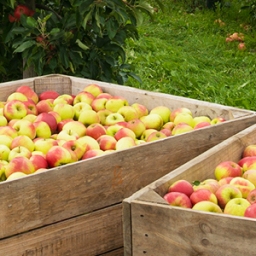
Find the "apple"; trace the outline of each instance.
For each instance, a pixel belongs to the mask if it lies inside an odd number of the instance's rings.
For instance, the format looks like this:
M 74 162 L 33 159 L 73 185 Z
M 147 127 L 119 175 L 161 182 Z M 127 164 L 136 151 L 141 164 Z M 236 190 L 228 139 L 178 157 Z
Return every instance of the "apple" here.
M 100 123 L 100 121 L 99 116 L 98 116 L 96 111 L 92 110 L 82 110 L 80 114 L 78 120 L 80 122 L 86 126 L 88 126 L 95 123 Z
M 88 126 L 86 131 L 86 135 L 90 136 L 97 140 L 101 135 L 103 135 L 107 134 L 107 132 L 105 128 L 102 124 L 98 123 L 93 123 L 95 124 L 92 124 Z
M 82 156 L 82 160 L 88 159 L 91 158 L 98 156 L 104 155 L 104 151 L 100 149 L 89 149 L 89 150 L 85 152 L 86 153 Z
M 21 85 L 23 86 L 19 86 L 16 90 L 16 92 L 19 92 L 23 94 L 29 99 L 33 100 L 34 103 L 37 104 L 39 100 L 39 98 L 36 92 L 30 87 L 26 85 Z
M 234 185 L 235 186 L 241 191 L 242 195 L 243 198 L 247 198 L 248 195 L 251 190 L 255 189 L 255 185 L 253 183 L 246 179 L 242 177 L 235 177 L 230 181 L 230 185 Z
M 114 97 L 109 93 L 104 92 L 95 97 L 98 98 L 103 98 L 110 99 Z
M 256 189 L 252 189 L 254 190 L 251 190 L 247 196 L 247 198 L 246 199 L 252 204 L 256 203 Z
M 84 102 L 90 105 L 91 105 L 91 104 L 93 101 L 95 97 L 90 93 L 86 91 L 82 91 L 78 93 L 75 97 L 73 101 L 73 105 L 74 105 L 80 102 Z
M 192 128 L 189 124 L 185 123 L 180 123 L 176 125 L 175 126 L 172 131 L 172 135 L 178 135 L 189 132 L 194 130 L 193 127 Z
M 71 96 L 73 95 L 66 94 L 62 94 L 60 95 L 56 98 L 54 99 L 53 104 L 55 105 L 59 103 L 70 104 L 68 105 L 73 105 L 73 100 L 75 99 Z
M 118 152 L 118 150 L 122 150 L 130 148 L 136 146 L 135 139 L 131 137 L 124 137 L 120 138 L 116 143 L 115 148 Z
M 8 121 L 6 117 L 2 115 L 0 117 L 0 126 L 6 126 L 8 123 Z
M 16 100 L 24 102 L 28 100 L 27 96 L 22 93 L 18 92 L 14 92 L 10 94 L 7 98 L 6 102 L 8 103 L 10 101 Z
M 216 167 L 214 171 L 215 178 L 219 181 L 221 179 L 225 177 L 236 177 L 240 176 L 241 177 L 243 172 L 242 169 L 243 168 L 236 163 L 237 162 L 231 161 L 224 161 L 220 163 L 216 166 Z
M 219 124 L 226 121 L 224 118 L 220 117 L 216 117 L 212 119 L 210 123 L 212 124 L 210 125 L 214 125 Z
M 79 136 L 74 130 L 63 130 L 59 132 L 56 137 L 57 140 L 63 140 L 65 141 L 76 140 L 80 137 Z
M 167 136 L 166 137 L 172 136 L 172 131 L 166 128 L 162 129 L 159 131 Z
M 98 140 L 96 140 L 93 138 L 89 136 L 85 135 L 85 136 L 78 138 L 77 141 L 80 141 L 83 145 L 84 147 L 88 147 L 88 149 L 100 149 L 100 147 L 97 141 Z
M 119 113 L 111 113 L 106 117 L 105 121 L 105 125 L 109 126 L 112 125 L 119 123 L 117 122 L 121 122 L 125 121 L 124 117 Z
M 6 165 L 5 171 L 5 175 L 7 179 L 12 173 L 17 172 L 22 172 L 26 174 L 31 174 L 36 171 L 35 170 L 34 166 L 30 160 L 27 157 L 23 156 L 18 156 L 12 159 L 11 159 L 8 165 Z
M 71 154 L 69 150 L 61 146 L 57 145 L 50 148 L 49 150 L 46 154 L 46 159 L 50 168 L 59 166 L 68 164 L 73 162 L 74 161 Z
M 59 103 L 55 105 L 54 104 L 53 111 L 54 111 L 58 113 L 60 115 L 61 119 L 62 120 L 69 119 L 73 119 L 73 118 L 75 114 L 75 110 L 72 105 L 67 104 L 63 103 Z
M 79 136 L 77 137 L 81 137 L 85 135 L 86 135 L 87 129 L 85 126 L 85 125 L 78 121 L 73 120 L 71 121 L 70 121 L 64 124 L 62 128 L 62 131 L 66 131 L 70 133 L 71 134 L 77 133 L 76 134 Z
M 106 134 L 109 135 L 113 136 L 114 137 L 117 131 L 125 127 L 121 125 L 118 124 L 120 123 L 117 123 L 112 125 L 106 126 L 103 127 L 106 129 Z
M 8 161 L 10 161 L 15 158 L 19 156 L 23 156 L 29 159 L 30 158 L 32 154 L 30 150 L 23 146 L 19 146 L 17 147 L 16 147 L 10 150 L 8 157 Z
M 116 149 L 116 144 L 117 142 L 115 138 L 109 135 L 101 135 L 97 140 L 98 143 L 101 150 L 105 151 L 106 150 L 112 149 Z
M 15 172 L 11 174 L 10 175 L 6 180 L 9 181 L 19 179 L 23 177 L 26 177 L 28 175 L 22 172 Z
M 244 150 L 243 151 L 242 157 L 245 158 L 243 157 L 247 157 L 256 156 L 256 144 L 253 144 L 246 146 Z
M 146 141 L 138 139 L 135 140 L 136 145 L 141 145 L 146 143 Z
M 91 105 L 92 109 L 97 112 L 100 110 L 102 110 L 106 109 L 106 105 L 107 99 L 105 98 L 96 98 L 92 101 Z
M 189 198 L 191 194 L 192 194 L 194 190 L 193 189 L 193 185 L 189 182 L 187 180 L 182 179 L 178 180 L 174 182 L 169 186 L 168 191 L 169 192 L 178 192 L 186 194 Z
M 45 156 L 47 152 L 53 147 L 58 145 L 57 141 L 51 138 L 39 138 L 34 140 L 35 149 L 33 150 L 38 151 L 39 151 L 43 153 Z
M 141 134 L 140 139 L 146 141 L 149 135 L 154 132 L 158 132 L 157 131 L 156 129 L 147 129 Z
M 103 109 L 105 110 L 99 110 L 97 113 L 98 116 L 101 124 L 104 125 L 106 125 L 106 117 L 113 112 L 109 111 L 111 110 Z
M 136 138 L 140 138 L 143 133 L 146 129 L 146 128 L 143 122 L 139 119 L 134 119 L 132 120 L 131 120 L 126 123 L 126 127 L 134 132 L 136 136 Z
M 109 110 L 114 113 L 117 113 L 120 108 L 124 106 L 127 106 L 128 104 L 126 100 L 125 99 L 112 97 L 112 98 L 107 100 L 106 105 L 105 105 L 107 110 Z
M 33 140 L 28 136 L 26 135 L 20 135 L 16 137 L 12 140 L 10 147 L 10 149 L 12 149 L 16 147 L 21 146 L 26 147 L 30 152 L 34 151 L 34 147 L 35 148 Z
M 32 124 L 34 122 L 37 116 L 38 115 L 31 114 L 29 114 L 27 115 L 21 119 L 24 119 L 30 121 Z
M 181 113 L 177 115 L 176 116 L 173 122 L 174 122 L 175 125 L 178 125 L 180 123 L 185 123 L 191 126 L 192 127 L 194 127 L 194 118 L 189 114 L 183 113 Z
M 0 160 L 0 181 L 5 181 L 6 180 L 5 171 L 6 166 L 10 163 L 9 162 L 5 160 Z
M 18 135 L 25 135 L 32 139 L 34 139 L 36 136 L 36 130 L 33 123 L 28 120 L 23 119 L 19 119 L 13 126 L 13 128 L 17 131 Z
M 71 151 L 73 151 L 76 156 L 77 160 L 80 160 L 85 153 L 87 149 L 87 147 L 84 147 L 83 143 L 81 141 L 75 140 L 69 140 L 71 141 L 67 141 L 61 146 Z
M 3 160 L 8 161 L 10 152 L 11 151 L 9 147 L 3 144 L 0 144 L 0 160 Z
M 145 116 L 149 114 L 149 112 L 148 108 L 144 105 L 136 102 L 137 103 L 133 103 L 131 106 L 136 110 L 138 114 L 138 118 L 142 118 L 140 117 Z
M 163 120 L 161 116 L 157 114 L 153 113 L 150 114 L 146 116 L 142 116 L 140 119 L 144 124 L 147 130 L 148 129 L 153 129 L 160 130 L 162 128 L 163 124 Z
M 246 209 L 244 213 L 244 217 L 252 218 L 256 218 L 256 204 L 253 204 L 251 205 Z
M 175 109 L 171 112 L 170 119 L 171 122 L 174 122 L 174 120 L 178 114 L 185 113 L 183 114 L 188 114 L 192 116 L 192 114 L 191 110 L 185 107 L 181 107 L 176 109 Z
M 205 116 L 198 116 L 193 118 L 194 122 L 194 126 L 195 126 L 201 123 L 209 123 L 207 124 L 211 125 L 210 122 L 211 124 L 211 119 L 209 117 Z
M 238 162 L 238 164 L 242 167 L 243 171 L 244 172 L 248 170 L 249 170 L 249 168 L 255 164 L 256 164 L 256 156 L 249 156 L 241 158 Z
M 134 141 L 136 138 L 136 137 L 135 133 L 131 130 L 125 127 L 120 128 L 122 129 L 118 129 L 114 136 L 114 137 L 117 141 L 124 137 L 129 137 L 133 138 Z
M 45 113 L 40 113 L 36 118 L 34 121 L 35 122 L 42 121 L 46 122 L 49 126 L 51 130 L 51 133 L 54 134 L 57 130 L 57 123 L 56 119 L 52 114 L 44 112 Z
M 17 137 L 18 136 L 18 132 L 12 127 L 7 125 L 8 126 L 0 126 L 0 135 L 7 135 L 13 138 Z
M 244 198 L 233 198 L 227 203 L 224 209 L 224 213 L 227 214 L 237 216 L 244 216 L 246 210 L 251 204 Z
M 225 208 L 225 206 L 231 199 L 236 198 L 242 198 L 242 192 L 235 186 L 230 184 L 227 184 L 220 186 L 218 190 L 215 192 L 216 198 L 217 196 L 219 206 L 223 209 Z
M 54 106 L 53 101 L 55 100 L 51 99 L 46 99 L 44 100 L 40 100 L 36 105 L 37 110 L 38 114 L 45 112 L 48 112 L 53 111 Z
M 169 193 L 165 194 L 163 198 L 167 201 L 170 205 L 175 206 L 186 208 L 192 208 L 192 204 L 189 198 L 186 194 L 179 192 L 167 192 Z
M 127 105 L 129 106 L 123 106 L 116 112 L 120 114 L 125 118 L 123 119 L 127 122 L 131 120 L 138 119 L 138 114 L 136 110 L 136 109 L 131 106 Z
M 207 189 L 200 189 L 195 191 L 190 195 L 190 199 L 192 203 L 192 205 L 194 205 L 199 202 L 204 201 L 208 201 L 212 202 L 216 204 L 218 204 L 218 201 L 216 195 Z
M 87 85 L 84 89 L 84 91 L 91 93 L 94 97 L 96 97 L 103 93 L 103 89 L 97 84 L 91 84 Z
M 206 179 L 200 182 L 198 183 L 200 184 L 195 185 L 194 183 L 193 187 L 194 191 L 201 189 L 207 189 L 213 193 L 215 193 L 220 186 L 219 182 L 217 180 L 210 178 L 208 179 Z
M 37 154 L 32 154 L 30 158 L 29 159 L 32 163 L 34 166 L 35 171 L 42 168 L 47 169 L 48 167 L 48 163 L 45 157 L 41 155 Z
M 194 126 L 194 130 L 201 129 L 199 128 L 204 128 L 210 126 L 211 126 L 211 124 L 207 122 L 201 122 L 199 123 Z
M 9 135 L 2 134 L 1 136 L 0 134 L 0 141 L 2 145 L 6 145 L 9 149 L 11 146 L 11 144 L 14 138 L 13 138 Z
M 170 121 L 171 110 L 168 107 L 164 106 L 158 106 L 154 107 L 152 110 L 151 108 L 150 114 L 155 113 L 155 114 L 159 114 L 162 118 L 163 120 L 163 124 L 164 124 Z
M 170 121 L 166 123 L 162 126 L 162 129 L 167 129 L 171 131 L 172 131 L 175 126 L 176 125 L 172 122 Z
M 74 121 L 74 119 L 64 119 L 66 120 L 62 120 L 58 123 L 57 124 L 57 133 L 61 131 L 62 131 L 64 125 L 69 122 L 72 121 Z
M 56 91 L 52 90 L 49 90 L 45 91 L 39 94 L 39 101 L 50 99 L 54 99 L 53 100 L 57 98 L 59 95 L 60 94 Z
M 256 169 L 250 169 L 246 171 L 245 171 L 242 176 L 244 178 L 249 181 L 255 186 L 256 186 Z
M 36 121 L 38 122 L 34 122 L 33 124 L 35 128 L 36 133 L 36 137 L 41 138 L 50 138 L 52 134 L 50 126 L 44 121 Z
M 202 211 L 214 213 L 223 213 L 222 209 L 216 204 L 210 201 L 201 201 L 197 203 L 192 207 L 192 210 Z
M 220 186 L 227 184 L 230 184 L 230 181 L 235 177 L 227 177 L 220 179 L 218 182 Z
M 156 131 L 156 132 L 151 133 L 148 137 L 146 141 L 146 142 L 150 142 L 165 138 L 168 136 L 164 133 L 160 131 Z
M 75 109 L 74 120 L 78 120 L 79 117 L 81 112 L 85 110 L 92 110 L 92 106 L 85 102 L 80 102 L 76 103 L 74 106 L 73 104 L 74 111 Z
M 59 124 L 62 120 L 61 117 L 58 113 L 53 111 L 49 111 L 48 114 L 51 114 L 55 119 L 57 123 L 58 126 L 58 122 Z
M 27 115 L 27 108 L 24 102 L 17 100 L 12 100 L 8 102 L 7 102 L 4 107 L 3 109 L 3 113 L 7 120 L 9 121 L 13 119 L 21 119 Z

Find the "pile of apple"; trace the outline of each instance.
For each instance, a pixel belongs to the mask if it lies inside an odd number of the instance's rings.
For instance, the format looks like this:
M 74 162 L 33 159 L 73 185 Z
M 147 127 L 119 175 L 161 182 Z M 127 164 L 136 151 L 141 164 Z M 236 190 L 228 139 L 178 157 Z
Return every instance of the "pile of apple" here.
M 242 157 L 238 162 L 230 161 L 224 161 L 217 165 L 214 171 L 214 178 L 210 178 L 202 181 L 196 181 L 191 183 L 186 180 L 179 180 L 170 185 L 168 192 L 164 195 L 164 199 L 171 205 L 180 207 L 189 208 L 195 210 L 226 214 L 252 218 L 256 218 L 256 145 L 252 144 L 244 149 Z
M 44 171 L 51 168 L 98 156 L 115 151 L 130 148 L 145 143 L 180 134 L 225 121 L 222 117 L 216 117 L 211 120 L 208 116 L 193 117 L 191 111 L 187 108 L 183 107 L 172 110 L 165 106 L 157 106 L 150 110 L 145 106 L 139 103 L 134 103 L 130 105 L 124 97 L 114 96 L 106 92 L 97 84 L 90 84 L 76 95 L 63 94 L 50 90 L 38 94 L 27 85 L 22 85 L 9 95 L 5 101 L 0 102 L 0 180 L 2 181 L 19 178 L 30 174 Z

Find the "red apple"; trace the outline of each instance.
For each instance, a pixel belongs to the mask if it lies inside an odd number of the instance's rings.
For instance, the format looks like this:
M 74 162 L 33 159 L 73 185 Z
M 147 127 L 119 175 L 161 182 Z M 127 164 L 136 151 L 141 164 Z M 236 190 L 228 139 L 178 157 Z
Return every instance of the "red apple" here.
M 57 98 L 59 95 L 59 93 L 53 90 L 48 90 L 43 92 L 39 95 L 39 99 L 40 101 L 49 99 L 53 99 L 53 100 Z
M 164 198 L 170 205 L 175 206 L 186 208 L 192 208 L 192 204 L 189 198 L 186 194 L 179 192 L 170 192 L 166 194 L 165 193 Z
M 194 189 L 193 191 L 193 185 L 189 182 L 186 180 L 181 180 L 183 179 L 176 181 L 170 185 L 169 190 L 168 188 L 168 192 L 180 192 L 186 194 L 188 196 L 189 196 L 193 193 Z

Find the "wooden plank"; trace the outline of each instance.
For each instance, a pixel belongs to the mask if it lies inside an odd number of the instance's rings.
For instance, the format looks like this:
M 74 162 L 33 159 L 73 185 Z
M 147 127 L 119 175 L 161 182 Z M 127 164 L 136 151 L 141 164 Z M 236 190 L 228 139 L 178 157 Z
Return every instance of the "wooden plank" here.
M 256 222 L 246 218 L 232 217 L 210 213 L 205 213 L 157 204 L 144 202 L 136 200 L 132 202 L 133 248 L 132 255 L 140 256 L 141 255 L 177 255 L 181 256 L 204 255 L 218 256 L 220 255 L 231 256 L 254 255 L 256 250 Z
M 101 254 L 99 255 L 102 256 L 123 256 L 124 255 L 124 251 L 123 247 L 121 248 L 119 248 L 112 251 Z
M 0 240 L 0 256 L 26 256 L 30 255 L 37 256 L 60 256 L 111 255 L 115 256 L 122 255 L 123 250 L 122 249 L 123 244 L 122 233 L 122 218 L 121 203 L 95 212 L 83 215 L 66 220 L 28 232 L 8 238 Z

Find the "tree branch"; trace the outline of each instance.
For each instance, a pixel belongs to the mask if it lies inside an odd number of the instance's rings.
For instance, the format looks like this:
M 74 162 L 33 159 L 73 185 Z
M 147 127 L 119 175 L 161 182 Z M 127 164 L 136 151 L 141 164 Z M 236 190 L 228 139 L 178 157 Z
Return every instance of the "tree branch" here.
M 45 10 L 53 12 L 58 18 L 60 21 L 62 18 L 59 14 L 49 7 L 45 6 L 46 5 L 38 4 L 36 2 L 36 8 Z

